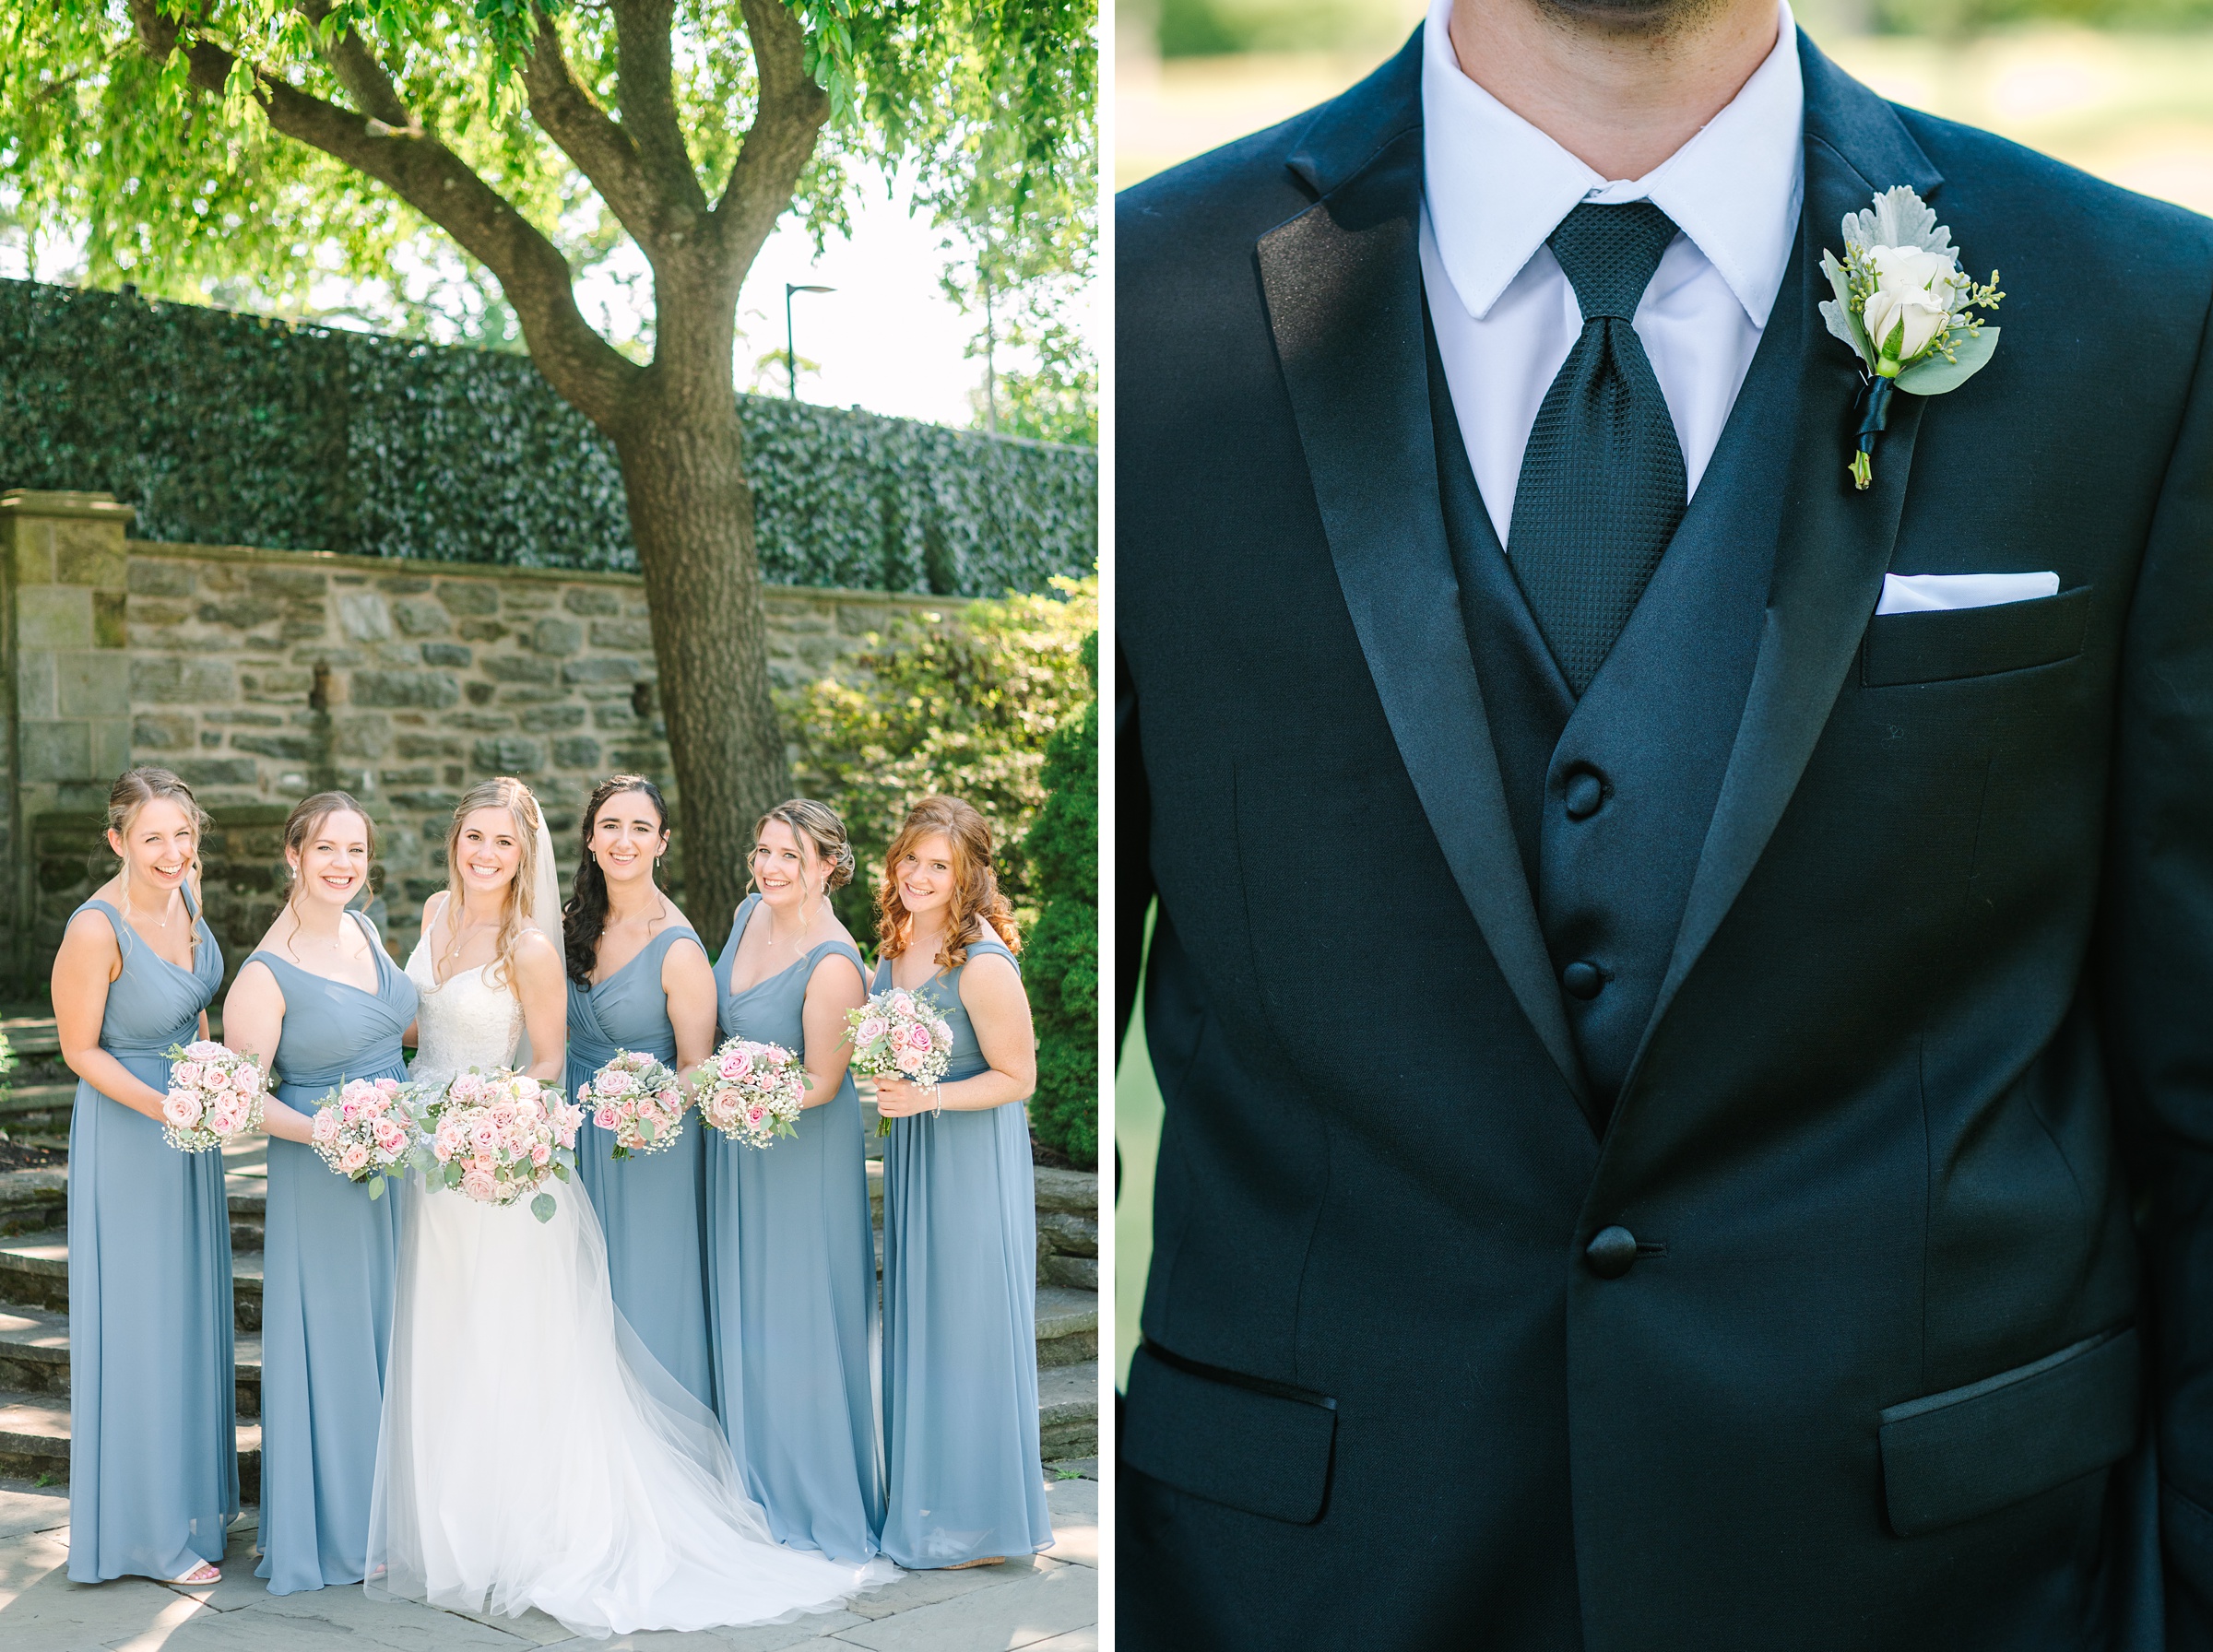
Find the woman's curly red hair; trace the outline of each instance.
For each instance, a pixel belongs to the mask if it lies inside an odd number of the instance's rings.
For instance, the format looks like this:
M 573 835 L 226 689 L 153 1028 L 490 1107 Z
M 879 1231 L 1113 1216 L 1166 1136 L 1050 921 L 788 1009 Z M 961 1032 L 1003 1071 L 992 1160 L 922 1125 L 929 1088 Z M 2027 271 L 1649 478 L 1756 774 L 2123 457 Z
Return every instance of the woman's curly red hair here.
M 992 859 L 991 828 L 981 813 L 964 800 L 945 796 L 930 796 L 915 802 L 887 851 L 875 896 L 881 956 L 893 959 L 903 955 L 910 944 L 914 915 L 905 908 L 898 889 L 897 866 L 917 842 L 933 834 L 944 834 L 950 844 L 954 886 L 946 925 L 946 940 L 934 962 L 948 971 L 965 963 L 969 944 L 983 936 L 986 924 L 1012 952 L 1020 952 L 1019 933 L 1009 904 L 998 888 Z

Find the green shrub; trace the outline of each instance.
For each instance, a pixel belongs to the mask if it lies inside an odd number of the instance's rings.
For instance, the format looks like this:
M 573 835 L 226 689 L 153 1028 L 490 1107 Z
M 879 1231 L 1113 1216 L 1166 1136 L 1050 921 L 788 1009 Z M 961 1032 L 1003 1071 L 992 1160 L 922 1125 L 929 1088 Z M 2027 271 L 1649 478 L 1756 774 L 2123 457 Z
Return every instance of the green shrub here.
M 815 681 L 785 697 L 783 712 L 793 744 L 796 788 L 837 808 L 848 828 L 858 860 L 855 882 L 835 900 L 840 914 L 865 944 L 874 936 L 871 893 L 891 840 L 914 799 L 932 792 L 957 795 L 979 809 L 992 824 L 1001 883 L 1026 930 L 1036 913 L 1024 843 L 1044 801 L 1047 741 L 1093 694 L 1083 647 L 1098 623 L 1096 575 L 1080 581 L 1056 577 L 1056 596 L 1023 595 L 971 603 L 956 614 L 912 616 Z
M 1098 639 L 1095 631 L 1083 643 L 1083 662 L 1094 690 L 1090 702 L 1062 725 L 1047 743 L 1042 777 L 1047 795 L 1024 844 L 1041 913 L 1025 950 L 1025 972 L 1038 1038 L 1038 1084 L 1029 1110 L 1034 1135 L 1086 1170 L 1097 1162 L 1098 1027 L 1098 703 L 1096 696 Z
M 20 281 L 0 280 L 0 488 L 103 490 L 137 508 L 140 537 L 462 561 L 634 571 L 624 489 L 610 443 L 551 390 L 528 359 Z M 775 397 L 740 397 L 762 573 L 769 582 L 967 596 L 1045 588 L 1051 574 L 1077 574 L 1096 561 L 1095 451 L 1005 439 Z

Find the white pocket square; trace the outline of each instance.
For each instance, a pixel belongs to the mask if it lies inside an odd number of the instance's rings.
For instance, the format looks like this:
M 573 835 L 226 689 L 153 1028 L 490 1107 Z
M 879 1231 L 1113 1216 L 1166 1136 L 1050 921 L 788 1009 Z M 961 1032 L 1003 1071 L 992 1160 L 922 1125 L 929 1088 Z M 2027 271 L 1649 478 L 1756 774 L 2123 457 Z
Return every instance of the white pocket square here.
M 1950 610 L 2001 605 L 2056 596 L 2059 590 L 2059 576 L 2053 572 L 1913 575 L 1886 574 L 1881 596 L 1875 613 L 1878 615 Z

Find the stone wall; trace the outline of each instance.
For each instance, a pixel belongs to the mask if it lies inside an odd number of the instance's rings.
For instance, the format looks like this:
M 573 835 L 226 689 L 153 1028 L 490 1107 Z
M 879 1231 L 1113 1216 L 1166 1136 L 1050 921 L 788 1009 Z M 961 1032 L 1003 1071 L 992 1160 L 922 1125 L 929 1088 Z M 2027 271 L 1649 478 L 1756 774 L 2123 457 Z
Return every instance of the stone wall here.
M 645 599 L 637 576 L 136 541 L 127 537 L 132 513 L 105 495 L 17 492 L 0 499 L 0 712 L 7 737 L 0 759 L 0 975 L 20 984 L 42 979 L 68 912 L 113 868 L 98 820 L 112 776 L 135 763 L 160 762 L 184 776 L 216 820 L 206 851 L 209 916 L 233 968 L 272 916 L 281 894 L 278 826 L 297 796 L 335 785 L 361 796 L 380 826 L 380 918 L 396 950 L 412 946 L 423 899 L 444 883 L 443 843 L 452 807 L 466 787 L 496 773 L 520 774 L 538 791 L 565 860 L 581 803 L 599 776 L 630 768 L 670 784 Z M 959 599 L 797 587 L 768 588 L 772 668 L 781 688 L 816 676 L 902 613 L 950 610 Z

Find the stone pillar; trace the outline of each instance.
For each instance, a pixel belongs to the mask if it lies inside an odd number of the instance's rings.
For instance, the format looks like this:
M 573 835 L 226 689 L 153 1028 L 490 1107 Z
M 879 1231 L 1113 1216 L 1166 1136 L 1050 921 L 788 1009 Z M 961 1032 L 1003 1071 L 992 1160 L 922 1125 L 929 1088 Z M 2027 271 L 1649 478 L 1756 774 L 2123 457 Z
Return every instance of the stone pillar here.
M 30 962 L 37 906 L 32 843 L 40 816 L 99 810 L 114 776 L 131 764 L 131 725 L 125 627 L 126 533 L 136 513 L 106 493 L 14 490 L 0 497 L 0 649 L 8 700 L 5 839 L 0 844 L 0 872 L 6 876 L 0 940 L 6 976 L 20 982 Z

